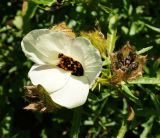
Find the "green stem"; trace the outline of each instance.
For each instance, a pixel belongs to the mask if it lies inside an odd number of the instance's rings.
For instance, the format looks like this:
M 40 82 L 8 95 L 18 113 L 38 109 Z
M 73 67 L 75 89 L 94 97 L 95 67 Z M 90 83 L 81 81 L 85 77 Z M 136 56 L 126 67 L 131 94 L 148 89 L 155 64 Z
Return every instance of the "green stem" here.
M 81 118 L 81 109 L 82 111 L 81 107 L 77 107 L 79 108 L 74 109 L 74 111 L 72 123 L 71 131 L 70 138 L 78 138 L 79 131 Z

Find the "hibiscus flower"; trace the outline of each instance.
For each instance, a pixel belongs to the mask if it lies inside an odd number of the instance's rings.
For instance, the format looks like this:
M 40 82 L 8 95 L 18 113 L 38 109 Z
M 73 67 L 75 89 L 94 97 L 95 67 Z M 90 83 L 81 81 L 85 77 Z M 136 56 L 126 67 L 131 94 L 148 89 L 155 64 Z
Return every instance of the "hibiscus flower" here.
M 88 95 L 90 86 L 94 83 L 95 79 L 100 73 L 102 67 L 102 63 L 101 58 L 99 52 L 91 43 L 88 39 L 82 37 L 78 37 L 74 38 L 69 36 L 64 32 L 60 31 L 55 31 L 47 29 L 38 29 L 30 32 L 24 37 L 21 43 L 22 49 L 25 55 L 31 60 L 35 63 L 31 68 L 28 75 L 33 85 L 37 85 L 40 84 L 48 93 L 53 101 L 54 102 L 64 107 L 69 108 L 74 108 L 81 105 L 85 103 Z

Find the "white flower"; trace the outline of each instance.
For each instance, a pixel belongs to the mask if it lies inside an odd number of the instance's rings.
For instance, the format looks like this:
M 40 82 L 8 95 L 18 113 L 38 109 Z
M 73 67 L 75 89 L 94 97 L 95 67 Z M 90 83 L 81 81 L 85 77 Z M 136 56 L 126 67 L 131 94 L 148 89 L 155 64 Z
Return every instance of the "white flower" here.
M 100 55 L 97 49 L 91 44 L 89 40 L 82 37 L 78 37 L 74 39 L 69 37 L 63 32 L 51 31 L 47 29 L 37 29 L 39 30 L 34 30 L 28 33 L 23 39 L 21 43 L 22 49 L 26 56 L 35 63 L 30 70 L 28 74 L 29 77 L 34 86 L 35 85 L 41 84 L 49 94 L 54 102 L 58 104 L 67 108 L 73 108 L 84 104 L 87 98 L 89 92 L 89 88 L 96 78 L 100 73 L 102 67 L 102 63 Z M 76 64 L 75 69 L 73 66 L 70 70 L 71 63 Z M 81 65 L 78 70 L 78 64 Z M 67 63 L 67 61 L 68 60 L 71 62 Z

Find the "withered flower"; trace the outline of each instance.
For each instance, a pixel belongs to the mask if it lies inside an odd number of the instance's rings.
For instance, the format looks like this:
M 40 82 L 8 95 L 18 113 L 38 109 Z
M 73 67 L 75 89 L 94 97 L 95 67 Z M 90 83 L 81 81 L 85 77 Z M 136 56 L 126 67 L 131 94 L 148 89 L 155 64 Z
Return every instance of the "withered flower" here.
M 119 84 L 122 81 L 132 80 L 137 78 L 138 77 L 142 75 L 143 71 L 144 64 L 146 63 L 146 56 L 144 56 L 136 54 L 136 53 L 135 49 L 131 46 L 129 42 L 127 42 L 120 50 L 114 53 L 111 53 L 110 57 L 111 59 L 111 68 L 113 76 L 111 79 L 111 83 L 115 84 Z
M 25 97 L 26 101 L 30 102 L 28 103 L 30 104 L 25 107 L 24 108 L 24 109 L 29 110 L 44 112 L 50 112 L 55 111 L 60 108 L 61 108 L 58 104 L 54 103 L 47 91 L 40 85 L 30 85 L 32 86 L 27 86 L 23 87 L 25 88 Z

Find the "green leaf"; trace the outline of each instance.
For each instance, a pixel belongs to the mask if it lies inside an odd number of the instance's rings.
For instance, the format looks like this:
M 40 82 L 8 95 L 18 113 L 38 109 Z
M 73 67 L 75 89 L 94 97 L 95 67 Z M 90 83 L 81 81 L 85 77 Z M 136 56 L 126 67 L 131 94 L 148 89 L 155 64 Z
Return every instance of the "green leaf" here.
M 95 101 L 99 101 L 99 99 L 94 93 L 90 92 L 88 98 L 91 99 Z
M 15 16 L 14 21 L 13 19 L 13 23 L 18 29 L 22 29 L 23 23 L 23 21 L 22 16 Z
M 147 122 L 143 124 L 142 123 L 142 127 L 144 127 L 144 129 L 140 136 L 140 138 L 147 138 L 147 136 L 151 130 L 152 128 L 155 117 L 154 115 L 152 116 L 151 116 Z
M 33 18 L 35 14 L 38 7 L 34 2 L 30 1 L 28 2 L 25 4 L 24 4 L 23 8 L 23 12 L 22 13 L 24 17 L 25 18 L 27 19 L 25 20 L 24 20 L 25 22 L 28 18 L 29 19 Z
M 101 91 L 101 94 L 100 94 L 102 98 L 102 100 L 105 99 L 111 95 L 111 92 L 109 90 L 105 89 L 102 93 Z
M 127 85 L 123 84 L 121 84 L 123 92 L 122 90 L 122 92 L 131 100 L 136 103 L 139 102 L 137 97 L 133 95 L 133 94 L 130 89 L 129 89 Z
M 115 44 L 117 39 L 116 32 L 113 34 L 107 34 L 107 43 L 106 41 L 107 45 L 107 50 L 109 54 L 112 53 L 115 47 Z
M 31 0 L 37 4 L 41 4 L 49 6 L 53 5 L 52 4 L 57 2 L 57 0 Z
M 47 136 L 45 132 L 45 129 L 43 129 L 41 133 L 41 138 L 47 138 Z
M 111 63 L 111 59 L 110 61 L 109 57 L 108 58 L 107 56 L 103 62 L 102 66 L 110 65 Z
M 158 32 L 159 34 L 160 32 L 160 28 L 155 27 L 145 23 L 144 22 L 145 26 L 146 26 L 154 31 Z
M 144 53 L 152 49 L 154 47 L 152 46 L 148 46 L 150 47 L 143 48 L 140 50 L 136 52 L 138 55 L 139 53 L 139 55 Z
M 107 48 L 108 54 L 112 53 L 115 47 L 115 44 L 118 37 L 116 36 L 117 30 L 116 24 L 117 20 L 117 16 L 113 16 L 113 18 L 112 16 L 109 22 L 109 32 L 111 32 L 107 34 L 107 43 L 106 41 L 107 45 Z
M 26 3 L 23 7 L 23 32 L 28 32 L 33 28 L 33 24 L 32 24 L 30 19 L 32 19 L 35 15 L 36 11 L 38 7 L 38 5 L 37 5 L 33 2 L 30 1 Z
M 160 107 L 159 109 L 160 105 L 160 102 L 157 96 L 152 92 L 149 93 L 149 94 L 151 98 L 151 99 L 153 102 L 156 109 L 159 114 L 160 112 Z
M 107 13 L 111 13 L 112 9 L 99 3 L 98 5 L 103 11 Z
M 121 125 L 121 129 L 120 127 L 117 137 L 118 138 L 124 138 L 125 135 L 127 131 L 127 123 L 123 120 Z
M 129 33 L 130 37 L 131 36 L 135 35 L 142 31 L 144 28 L 144 24 L 142 22 L 138 21 L 133 21 L 135 22 L 132 22 Z
M 158 74 L 156 75 L 160 74 L 160 69 L 159 71 L 160 67 L 159 69 L 160 63 L 160 58 L 159 58 L 156 60 L 155 61 L 153 64 L 153 69 L 158 71 L 156 73 Z M 157 76 L 157 77 L 158 77 L 158 76 Z M 159 77 L 159 78 L 160 78 L 160 77 Z
M 145 77 L 141 77 L 135 80 L 129 81 L 127 82 L 130 84 L 151 84 L 155 85 L 156 84 L 160 84 L 160 78 L 151 78 Z

